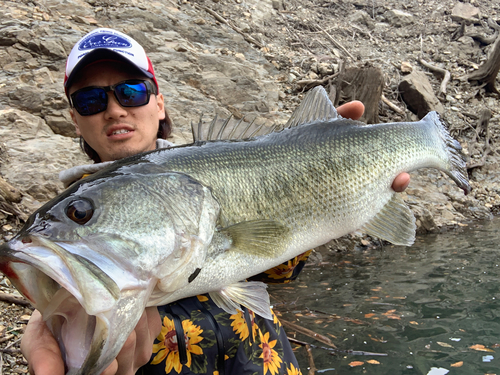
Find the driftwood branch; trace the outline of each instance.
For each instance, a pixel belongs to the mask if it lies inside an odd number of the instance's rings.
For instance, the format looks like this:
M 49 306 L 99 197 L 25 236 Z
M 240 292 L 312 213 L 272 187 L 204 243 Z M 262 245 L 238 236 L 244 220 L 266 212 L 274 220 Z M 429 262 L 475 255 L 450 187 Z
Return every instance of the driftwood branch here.
M 483 34 L 475 33 L 470 33 L 466 35 L 472 38 L 480 43 L 484 45 L 489 45 L 493 43 L 495 43 L 494 42 L 498 36 L 498 31 L 493 34 L 494 35 L 488 36 L 484 36 Z
M 251 43 L 260 48 L 263 48 L 264 46 L 254 38 L 240 29 L 211 9 L 194 3 L 194 6 L 199 9 L 201 9 L 205 11 L 211 15 L 218 21 L 230 27 L 235 31 L 242 35 L 247 42 Z
M 314 359 L 312 354 L 312 350 L 310 345 L 306 345 L 305 347 L 306 351 L 308 357 L 309 367 L 308 375 L 313 375 L 316 373 L 317 369 L 315 366 Z
M 471 156 L 475 149 L 477 139 L 482 132 L 486 133 L 485 134 L 485 140 L 482 152 L 482 156 L 480 160 L 473 163 L 467 163 L 467 170 L 475 168 L 485 166 L 486 158 L 491 151 L 490 138 L 489 121 L 491 118 L 491 112 L 487 109 L 483 109 L 477 123 L 474 136 L 469 143 L 469 153 Z
M 297 332 L 305 335 L 333 348 L 337 348 L 336 347 L 331 341 L 328 337 L 325 336 L 303 327 L 291 322 L 281 319 L 280 320 L 283 325 L 293 329 Z
M 443 76 L 443 79 L 441 83 L 439 91 L 437 96 L 444 96 L 446 95 L 447 85 L 451 78 L 451 75 L 449 71 L 435 66 L 429 63 L 421 58 L 417 60 L 424 66 L 430 70 L 430 71 L 438 73 Z
M 288 340 L 293 343 L 297 344 L 304 347 L 305 348 L 308 359 L 309 364 L 309 368 L 308 375 L 313 375 L 315 374 L 317 370 L 312 353 L 312 348 L 315 347 L 315 346 L 306 342 L 298 340 L 288 337 Z
M 469 33 L 465 35 L 468 36 L 481 43 L 481 44 L 488 45 L 494 43 L 498 36 L 500 31 L 500 25 L 497 24 L 492 18 L 488 18 L 487 22 L 489 27 L 490 27 L 495 30 L 494 34 L 489 36 L 486 36 L 482 34 L 476 33 Z
M 3 301 L 8 303 L 12 303 L 23 306 L 31 306 L 30 302 L 22 297 L 15 296 L 11 294 L 0 292 L 0 301 Z

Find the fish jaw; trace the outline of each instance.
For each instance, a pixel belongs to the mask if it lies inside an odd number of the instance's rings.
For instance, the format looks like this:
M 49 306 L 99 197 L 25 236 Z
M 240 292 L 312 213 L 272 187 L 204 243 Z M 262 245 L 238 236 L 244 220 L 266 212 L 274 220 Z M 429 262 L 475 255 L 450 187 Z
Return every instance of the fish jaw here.
M 128 272 L 126 283 L 120 279 L 124 275 L 114 274 L 107 275 L 99 269 L 99 265 L 83 262 L 79 264 L 71 254 L 75 249 L 73 244 L 54 243 L 43 238 L 30 235 L 22 239 L 16 238 L 5 244 L 0 246 L 0 270 L 10 279 L 13 284 L 42 314 L 44 320 L 59 344 L 69 375 L 100 374 L 116 357 L 129 335 L 134 329 L 142 314 L 156 282 L 154 277 L 145 282 Z M 65 256 L 61 258 L 63 251 Z

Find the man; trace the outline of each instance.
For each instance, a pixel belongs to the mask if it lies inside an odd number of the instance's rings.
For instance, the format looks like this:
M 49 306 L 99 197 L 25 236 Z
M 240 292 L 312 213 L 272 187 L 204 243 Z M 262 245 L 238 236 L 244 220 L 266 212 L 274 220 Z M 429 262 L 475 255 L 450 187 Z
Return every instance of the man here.
M 263 319 L 246 309 L 238 315 L 231 315 L 224 312 L 211 301 L 208 296 L 196 296 L 166 306 L 148 308 L 114 362 L 104 371 L 104 375 L 132 375 L 142 366 L 149 364 L 140 371 L 147 374 L 186 373 L 232 373 L 243 374 L 257 373 L 265 375 L 268 371 L 281 374 L 296 370 L 298 374 L 298 366 L 285 334 L 279 323 Z M 69 55 L 66 68 L 65 90 L 71 104 L 71 114 L 77 133 L 83 141 L 83 148 L 96 163 L 109 162 L 170 144 L 163 139 L 168 136 L 170 123 L 164 107 L 164 99 L 159 90 L 152 64 L 139 44 L 126 35 L 111 29 L 97 29 L 88 34 L 77 43 Z M 28 325 L 21 344 L 22 351 L 28 361 L 31 373 L 38 375 L 64 375 L 64 366 L 58 344 L 36 310 Z M 101 168 L 101 163 L 90 166 L 82 166 L 62 174 L 63 179 L 68 183 Z M 360 102 L 352 102 L 338 108 L 338 112 L 344 117 L 359 118 L 365 109 Z M 409 183 L 409 176 L 403 173 L 394 180 L 393 189 L 402 192 Z M 173 322 L 177 319 L 181 324 L 186 342 L 185 347 L 178 345 L 175 334 L 178 327 Z

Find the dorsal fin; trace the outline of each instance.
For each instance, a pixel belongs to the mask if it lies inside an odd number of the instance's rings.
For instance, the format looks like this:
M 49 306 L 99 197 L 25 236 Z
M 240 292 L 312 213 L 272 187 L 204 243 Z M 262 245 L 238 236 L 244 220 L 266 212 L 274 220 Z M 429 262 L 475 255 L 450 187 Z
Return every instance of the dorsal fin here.
M 279 127 L 275 125 L 269 127 L 265 126 L 263 122 L 260 126 L 255 124 L 255 119 L 250 122 L 244 121 L 243 119 L 235 120 L 231 116 L 225 120 L 219 119 L 217 114 L 212 121 L 207 125 L 203 123 L 201 115 L 198 124 L 191 123 L 191 129 L 194 142 L 201 142 L 219 140 L 237 140 L 248 139 L 258 135 L 264 135 L 272 133 Z
M 263 135 L 272 133 L 281 127 L 276 125 L 269 127 L 262 125 L 258 126 L 254 125 L 255 118 L 252 122 L 247 122 L 242 119 L 236 122 L 231 123 L 232 116 L 222 122 L 221 126 L 217 125 L 221 122 L 216 115 L 209 125 L 206 131 L 202 131 L 204 127 L 201 115 L 196 128 L 194 123 L 191 124 L 193 138 L 194 142 L 200 142 L 216 140 L 238 140 L 251 138 L 256 135 Z M 292 127 L 318 120 L 328 120 L 335 119 L 339 117 L 323 86 L 317 86 L 306 94 L 302 102 L 299 106 L 293 113 L 284 128 Z M 220 128 L 216 132 L 216 127 Z
M 335 108 L 329 98 L 323 86 L 317 86 L 306 94 L 303 100 L 299 106 L 294 112 L 284 127 L 288 128 L 319 120 L 328 120 L 335 119 L 339 117 Z

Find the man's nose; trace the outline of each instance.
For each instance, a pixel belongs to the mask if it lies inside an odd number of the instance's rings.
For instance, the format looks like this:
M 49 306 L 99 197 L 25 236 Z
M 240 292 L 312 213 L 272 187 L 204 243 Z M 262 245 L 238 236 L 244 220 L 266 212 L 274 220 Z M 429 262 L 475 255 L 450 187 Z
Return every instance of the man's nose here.
M 105 112 L 106 119 L 107 118 L 116 118 L 125 117 L 128 113 L 125 107 L 121 106 L 112 92 L 108 92 L 108 101 L 107 108 Z

